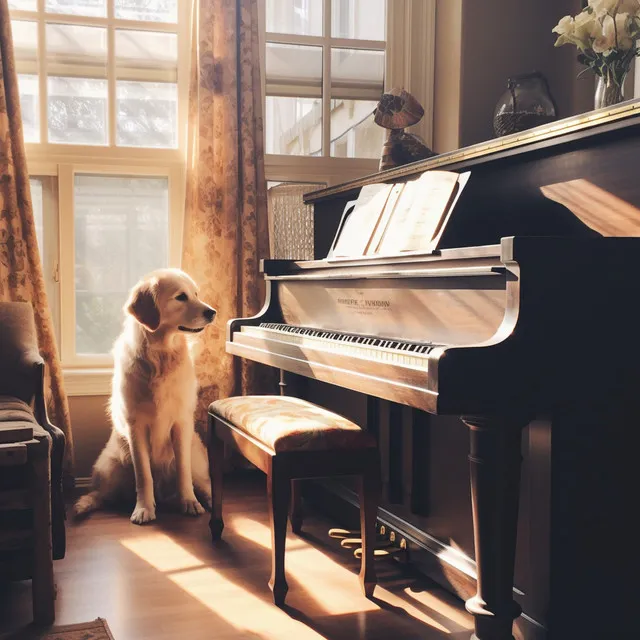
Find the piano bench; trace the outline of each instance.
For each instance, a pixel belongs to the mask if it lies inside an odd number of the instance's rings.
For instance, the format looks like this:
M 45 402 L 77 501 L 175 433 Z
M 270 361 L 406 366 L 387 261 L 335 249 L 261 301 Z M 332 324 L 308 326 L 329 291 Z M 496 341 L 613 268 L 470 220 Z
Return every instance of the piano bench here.
M 374 561 L 375 529 L 381 485 L 379 455 L 375 438 L 357 425 L 341 416 L 298 398 L 283 396 L 244 396 L 218 400 L 209 406 L 209 433 L 208 444 L 213 503 L 210 527 L 213 541 L 220 539 L 224 526 L 222 515 L 222 484 L 224 444 L 228 444 L 266 474 L 272 539 L 272 571 L 269 583 L 275 604 L 282 607 L 288 590 L 284 569 L 285 543 L 289 505 L 293 532 L 298 533 L 302 527 L 301 498 L 297 481 L 302 479 L 341 476 L 355 476 L 359 477 L 362 550 L 360 581 L 365 596 L 372 597 L 376 584 Z

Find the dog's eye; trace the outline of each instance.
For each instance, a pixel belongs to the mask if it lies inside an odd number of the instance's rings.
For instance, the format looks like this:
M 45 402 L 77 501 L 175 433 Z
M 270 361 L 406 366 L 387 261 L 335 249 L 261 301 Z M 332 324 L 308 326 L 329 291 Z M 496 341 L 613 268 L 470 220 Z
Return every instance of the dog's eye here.
M 177 296 L 176 297 L 175 299 L 179 301 L 184 302 L 188 300 L 188 297 L 186 293 L 182 293 Z

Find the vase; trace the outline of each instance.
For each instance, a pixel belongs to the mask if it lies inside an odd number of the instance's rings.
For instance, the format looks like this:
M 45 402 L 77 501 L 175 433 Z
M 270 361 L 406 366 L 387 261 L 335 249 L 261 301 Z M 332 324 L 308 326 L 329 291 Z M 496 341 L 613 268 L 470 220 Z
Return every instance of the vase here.
M 557 117 L 556 107 L 545 78 L 539 71 L 508 78 L 507 89 L 501 97 L 494 111 L 493 128 L 497 137 L 515 133 L 554 121 Z
M 598 77 L 594 102 L 594 109 L 606 108 L 624 101 L 624 84 L 628 71 L 628 69 L 620 72 L 615 73 L 611 71 L 605 71 L 604 75 Z

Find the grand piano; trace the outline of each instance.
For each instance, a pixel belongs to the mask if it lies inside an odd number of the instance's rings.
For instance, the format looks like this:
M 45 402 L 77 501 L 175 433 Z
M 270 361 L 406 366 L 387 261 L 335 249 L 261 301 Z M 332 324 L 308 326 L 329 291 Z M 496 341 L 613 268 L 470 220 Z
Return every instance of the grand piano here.
M 260 314 L 228 323 L 227 352 L 315 381 L 315 401 L 330 400 L 332 387 L 349 390 L 352 403 L 365 398 L 367 427 L 378 434 L 385 468 L 385 498 L 379 520 L 406 540 L 413 557 L 427 556 L 425 572 L 463 597 L 474 618 L 476 640 L 627 637 L 640 627 L 632 622 L 625 540 L 636 500 L 631 441 L 640 393 L 638 307 L 640 236 L 640 191 L 635 173 L 640 152 L 640 111 L 635 102 L 391 170 L 306 196 L 314 206 L 316 260 L 265 260 L 266 302 Z M 406 181 L 434 168 L 472 173 L 433 252 L 344 259 L 326 259 L 345 207 L 366 183 Z M 443 458 L 459 472 L 462 458 L 467 457 L 470 500 L 444 470 Z M 471 434 L 464 450 L 436 433 L 462 426 Z M 463 521 L 472 520 L 472 541 L 446 523 L 446 514 Z M 329 493 L 350 500 L 349 488 L 324 486 Z

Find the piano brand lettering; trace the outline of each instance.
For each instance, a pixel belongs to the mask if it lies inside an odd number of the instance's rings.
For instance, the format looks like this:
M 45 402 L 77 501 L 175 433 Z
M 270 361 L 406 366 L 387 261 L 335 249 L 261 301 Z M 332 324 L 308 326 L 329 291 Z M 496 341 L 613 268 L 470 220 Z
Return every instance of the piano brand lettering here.
M 388 300 L 372 300 L 353 298 L 338 298 L 337 300 L 338 304 L 351 307 L 374 309 L 385 309 L 391 307 L 391 302 Z

